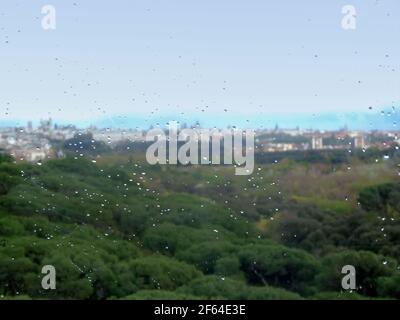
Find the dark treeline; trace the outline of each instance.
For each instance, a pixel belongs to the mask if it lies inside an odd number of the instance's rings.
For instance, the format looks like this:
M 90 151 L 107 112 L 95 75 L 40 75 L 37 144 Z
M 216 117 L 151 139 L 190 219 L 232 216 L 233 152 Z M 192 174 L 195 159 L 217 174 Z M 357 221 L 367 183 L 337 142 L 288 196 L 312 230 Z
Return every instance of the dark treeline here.
M 358 160 L 368 162 L 372 162 L 377 159 L 381 159 L 384 157 L 392 158 L 400 156 L 400 152 L 394 148 L 390 148 L 383 150 L 373 148 L 363 150 L 361 149 L 339 149 L 317 150 L 299 150 L 276 152 L 256 152 L 255 157 L 256 163 L 262 164 L 273 163 L 285 159 L 289 159 L 297 162 L 310 163 L 340 164 L 348 163 L 353 160 Z

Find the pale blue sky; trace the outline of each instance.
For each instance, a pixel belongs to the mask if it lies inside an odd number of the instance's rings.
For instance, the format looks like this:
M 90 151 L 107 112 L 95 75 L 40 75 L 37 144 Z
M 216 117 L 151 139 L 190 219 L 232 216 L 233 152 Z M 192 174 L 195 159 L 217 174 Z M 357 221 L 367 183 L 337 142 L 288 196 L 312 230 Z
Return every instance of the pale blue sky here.
M 400 104 L 400 0 L 303 0 L 240 0 L 168 0 L 148 1 L 120 0 L 107 1 L 27 0 L 2 0 L 0 7 L 0 109 L 3 120 L 22 119 L 35 119 L 51 116 L 56 119 L 72 120 L 138 114 L 144 117 L 151 117 L 155 114 L 182 115 L 193 118 L 206 116 L 215 117 L 228 114 L 265 117 L 272 113 L 313 113 L 359 111 L 367 111 L 370 106 L 377 109 Z M 53 4 L 57 11 L 57 28 L 53 31 L 44 31 L 41 27 L 41 7 L 46 4 Z M 342 5 L 353 4 L 357 10 L 357 30 L 348 31 L 341 29 Z

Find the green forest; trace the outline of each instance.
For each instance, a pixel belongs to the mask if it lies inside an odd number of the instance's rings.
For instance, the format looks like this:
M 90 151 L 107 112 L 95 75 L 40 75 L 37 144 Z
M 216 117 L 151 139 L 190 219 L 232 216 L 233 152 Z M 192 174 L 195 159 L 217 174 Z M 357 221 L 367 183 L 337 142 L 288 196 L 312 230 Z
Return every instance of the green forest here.
M 385 160 L 378 151 L 366 156 L 344 156 L 320 154 L 297 155 L 293 157 L 256 155 L 256 166 L 252 176 L 235 176 L 233 166 L 149 166 L 143 159 L 143 153 L 109 151 L 105 147 L 102 154 L 68 152 L 65 158 L 34 163 L 18 162 L 6 155 L 0 156 L 0 299 L 400 299 L 400 205 L 399 158 L 393 154 Z M 41 284 L 43 265 L 53 265 L 57 271 L 57 290 L 43 290 Z M 345 291 L 341 285 L 343 265 L 355 265 L 357 290 Z

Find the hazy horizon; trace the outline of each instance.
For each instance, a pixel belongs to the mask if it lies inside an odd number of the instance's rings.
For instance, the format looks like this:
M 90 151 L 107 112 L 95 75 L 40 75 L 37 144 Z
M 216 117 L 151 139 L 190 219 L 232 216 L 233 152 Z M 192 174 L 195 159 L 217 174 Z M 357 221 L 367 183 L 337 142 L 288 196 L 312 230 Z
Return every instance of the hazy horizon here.
M 379 110 L 372 110 L 368 112 L 347 112 L 339 113 L 335 112 L 315 113 L 293 113 L 289 115 L 285 113 L 272 113 L 268 115 L 250 115 L 222 113 L 217 116 L 211 116 L 204 114 L 190 117 L 181 115 L 165 114 L 160 114 L 149 116 L 141 114 L 133 115 L 119 115 L 111 117 L 106 116 L 90 119 L 83 119 L 78 121 L 48 117 L 39 120 L 31 119 L 0 121 L 0 127 L 25 127 L 29 121 L 34 127 L 39 125 L 41 120 L 52 119 L 53 124 L 64 125 L 73 125 L 79 128 L 87 128 L 91 126 L 95 126 L 99 128 L 128 129 L 147 129 L 152 126 L 156 126 L 165 127 L 169 121 L 178 121 L 181 125 L 185 124 L 189 126 L 199 123 L 200 126 L 210 128 L 214 127 L 221 128 L 225 128 L 229 126 L 235 126 L 239 128 L 270 129 L 276 126 L 287 129 L 295 128 L 319 130 L 338 130 L 345 127 L 351 130 L 390 130 L 399 131 L 398 124 L 400 120 L 400 114 L 397 108 Z

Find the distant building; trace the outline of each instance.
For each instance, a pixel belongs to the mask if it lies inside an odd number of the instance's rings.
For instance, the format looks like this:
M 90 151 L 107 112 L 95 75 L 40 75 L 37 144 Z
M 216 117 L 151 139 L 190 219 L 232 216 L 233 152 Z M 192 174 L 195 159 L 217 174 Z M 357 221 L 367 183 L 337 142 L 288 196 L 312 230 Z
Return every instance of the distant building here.
M 314 136 L 316 135 L 312 136 L 312 141 L 311 146 L 313 150 L 316 150 L 323 149 L 323 141 L 322 137 L 318 136 Z
M 364 137 L 363 135 L 359 135 L 355 137 L 354 138 L 354 148 L 359 149 L 364 149 L 365 147 Z
M 262 151 L 265 152 L 273 152 L 286 151 L 297 150 L 299 149 L 295 144 L 291 143 L 266 143 L 266 144 L 262 146 Z
M 46 152 L 39 150 L 31 150 L 27 152 L 25 156 L 27 161 L 33 162 L 45 159 L 46 157 Z

